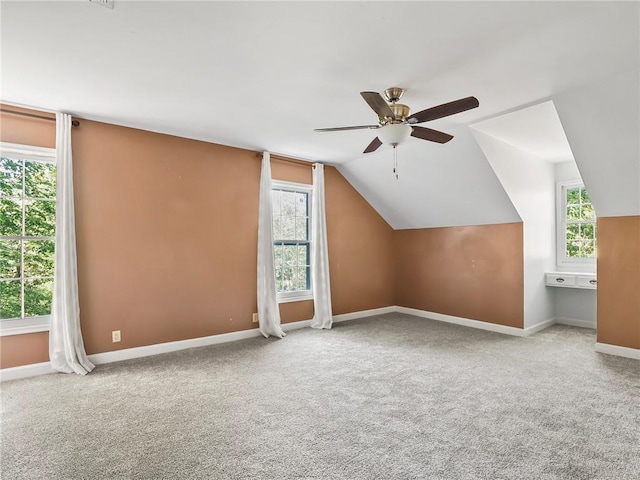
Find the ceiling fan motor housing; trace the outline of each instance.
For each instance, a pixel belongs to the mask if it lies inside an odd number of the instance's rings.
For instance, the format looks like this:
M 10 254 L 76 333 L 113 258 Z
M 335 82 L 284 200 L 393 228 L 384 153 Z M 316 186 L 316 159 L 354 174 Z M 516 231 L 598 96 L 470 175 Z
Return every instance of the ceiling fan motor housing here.
M 410 108 L 406 105 L 402 104 L 394 103 L 390 105 L 390 107 L 394 114 L 394 122 L 404 122 L 411 112 Z
M 386 100 L 391 103 L 394 103 L 400 100 L 405 90 L 399 87 L 392 87 L 385 90 L 384 93 Z

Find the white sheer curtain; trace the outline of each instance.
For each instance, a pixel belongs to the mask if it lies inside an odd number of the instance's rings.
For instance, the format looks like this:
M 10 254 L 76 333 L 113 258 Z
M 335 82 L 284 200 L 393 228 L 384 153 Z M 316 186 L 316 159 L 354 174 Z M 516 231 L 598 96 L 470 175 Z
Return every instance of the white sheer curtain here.
M 272 186 L 271 177 L 270 156 L 269 152 L 263 152 L 259 199 L 258 247 L 257 258 L 257 293 L 258 319 L 260 331 L 265 337 L 273 336 L 281 338 L 286 335 L 281 328 L 280 314 L 276 296 L 276 290 L 273 248 L 272 213 Z
M 88 359 L 84 348 L 80 325 L 78 291 L 74 204 L 72 152 L 71 143 L 71 115 L 56 113 L 56 150 L 57 192 L 54 285 L 49 342 L 50 363 L 53 369 L 65 373 L 76 373 L 84 375 L 93 370 L 94 366 Z
M 328 249 L 326 222 L 325 199 L 324 165 L 316 162 L 313 171 L 313 184 L 311 226 L 311 272 L 314 302 L 314 316 L 310 327 L 322 329 L 330 329 L 332 325 L 332 311 L 330 285 Z

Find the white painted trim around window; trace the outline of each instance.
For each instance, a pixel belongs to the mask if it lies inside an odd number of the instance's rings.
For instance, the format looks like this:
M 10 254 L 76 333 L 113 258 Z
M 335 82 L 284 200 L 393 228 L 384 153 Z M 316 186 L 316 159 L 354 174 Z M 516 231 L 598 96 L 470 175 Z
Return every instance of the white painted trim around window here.
M 15 156 L 19 157 L 20 159 L 31 160 L 50 163 L 55 163 L 56 159 L 56 149 L 54 148 L 41 147 L 28 145 L 4 142 L 0 142 L 0 155 L 8 157 Z
M 0 155 L 4 157 L 17 158 L 23 160 L 56 164 L 56 149 L 16 143 L 0 142 Z M 0 320 L 0 337 L 49 331 L 50 325 L 50 315 L 40 316 Z M 38 237 L 21 235 L 19 236 L 3 236 L 3 240 L 51 240 L 55 241 L 55 237 Z M 27 279 L 34 279 L 38 277 L 24 277 L 18 278 L 21 282 Z M 56 202 L 57 198 L 52 199 L 40 199 L 46 201 Z
M 11 319 L 5 319 L 0 321 L 0 337 L 49 331 L 50 325 L 50 315 L 31 317 Z
M 288 303 L 292 302 L 313 300 L 313 292 L 310 290 L 306 290 L 302 291 L 290 292 L 277 293 L 277 303 Z
M 309 225 L 311 221 L 311 203 L 313 200 L 313 185 L 279 180 L 272 180 L 272 190 L 277 189 L 302 192 L 308 194 Z M 308 290 L 289 292 L 276 293 L 277 304 L 294 302 L 313 300 L 313 286 L 311 283 L 311 279 L 309 279 L 310 289 Z M 311 245 L 310 238 L 307 244 Z M 309 238 L 310 236 L 310 232 L 308 232 Z M 274 242 L 278 239 L 274 238 Z

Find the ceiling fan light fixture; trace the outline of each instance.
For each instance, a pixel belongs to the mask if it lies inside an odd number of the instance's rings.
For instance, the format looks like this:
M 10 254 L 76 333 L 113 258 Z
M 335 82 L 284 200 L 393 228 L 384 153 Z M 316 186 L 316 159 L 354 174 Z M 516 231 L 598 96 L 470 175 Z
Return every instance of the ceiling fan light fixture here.
M 380 140 L 383 144 L 388 145 L 396 146 L 408 139 L 411 134 L 412 130 L 411 126 L 406 124 L 397 123 L 395 124 L 389 124 L 380 128 L 377 133 Z

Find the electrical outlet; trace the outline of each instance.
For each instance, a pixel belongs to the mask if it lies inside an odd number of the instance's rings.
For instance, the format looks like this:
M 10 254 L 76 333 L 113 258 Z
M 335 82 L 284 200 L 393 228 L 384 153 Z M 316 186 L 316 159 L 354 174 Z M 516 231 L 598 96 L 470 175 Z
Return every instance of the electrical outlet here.
M 258 315 L 257 313 L 253 313 L 252 316 L 252 322 L 254 323 L 258 323 Z
M 115 330 L 117 331 L 112 331 L 112 343 L 116 343 L 121 341 L 121 331 L 119 330 Z

